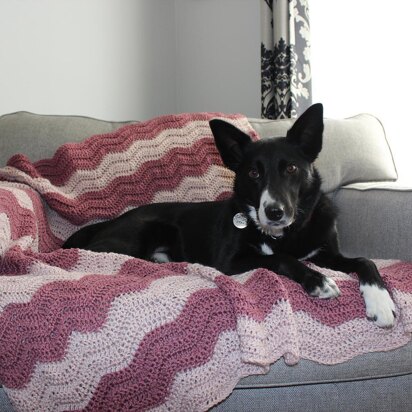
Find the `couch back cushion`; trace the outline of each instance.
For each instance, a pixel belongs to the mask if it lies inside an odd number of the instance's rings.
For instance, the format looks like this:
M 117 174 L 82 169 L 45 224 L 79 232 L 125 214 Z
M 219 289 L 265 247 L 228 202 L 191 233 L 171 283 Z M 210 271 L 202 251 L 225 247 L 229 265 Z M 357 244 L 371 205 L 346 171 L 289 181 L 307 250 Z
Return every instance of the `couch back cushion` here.
M 81 141 L 90 136 L 97 134 L 109 133 L 126 124 L 132 122 L 110 122 L 87 117 L 78 116 L 41 115 L 25 112 L 16 112 L 18 113 L 7 114 L 0 117 L 0 167 L 4 166 L 10 157 L 17 153 L 23 153 L 33 162 L 46 158 L 52 157 L 58 147 L 67 142 L 76 142 Z
M 324 119 L 325 124 L 323 146 L 321 153 L 316 161 L 316 165 L 323 179 L 323 187 L 324 192 L 330 192 L 344 185 L 357 182 L 386 181 L 392 181 L 398 178 L 391 151 L 387 142 L 384 129 L 380 121 L 375 117 L 369 114 L 361 114 L 347 119 Z M 293 124 L 294 120 L 289 119 L 279 120 L 249 119 L 252 126 L 262 138 L 285 136 L 287 131 Z
M 380 121 L 370 114 L 361 114 L 351 118 L 339 120 L 325 118 L 324 145 L 316 164 L 323 178 L 323 191 L 330 192 L 349 183 L 376 181 L 389 181 L 398 179 L 391 152 L 386 139 L 384 129 Z M 130 122 L 109 122 L 81 116 L 38 115 L 25 112 L 18 112 L 0 117 L 0 167 L 4 166 L 9 158 L 16 153 L 24 153 L 33 161 L 52 157 L 58 147 L 66 142 L 75 142 L 80 141 L 92 135 L 110 132 Z M 286 136 L 287 130 L 292 126 L 294 119 L 278 120 L 249 119 L 252 126 L 262 138 Z

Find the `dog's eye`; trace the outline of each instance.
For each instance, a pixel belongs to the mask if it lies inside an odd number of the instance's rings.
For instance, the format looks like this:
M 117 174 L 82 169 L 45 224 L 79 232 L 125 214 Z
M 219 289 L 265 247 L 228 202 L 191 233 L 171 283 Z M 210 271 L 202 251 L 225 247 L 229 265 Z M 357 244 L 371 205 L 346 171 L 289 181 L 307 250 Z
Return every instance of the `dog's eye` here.
M 293 174 L 297 172 L 298 168 L 295 164 L 289 164 L 286 169 L 287 173 L 289 174 Z
M 259 171 L 256 169 L 251 169 L 249 172 L 249 177 L 253 179 L 258 179 L 260 176 Z

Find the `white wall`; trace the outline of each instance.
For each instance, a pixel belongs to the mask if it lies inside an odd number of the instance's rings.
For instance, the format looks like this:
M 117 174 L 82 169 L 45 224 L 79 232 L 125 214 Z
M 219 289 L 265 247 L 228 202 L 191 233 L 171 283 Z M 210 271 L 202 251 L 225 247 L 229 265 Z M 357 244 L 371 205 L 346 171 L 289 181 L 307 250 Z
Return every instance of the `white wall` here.
M 167 111 L 173 107 L 175 99 L 174 5 L 171 1 L 155 0 L 0 0 L 0 114 L 18 110 L 27 110 L 41 113 L 82 114 L 108 119 L 129 119 L 138 117 L 143 118 Z
M 260 1 L 254 0 L 176 0 L 177 56 L 177 111 L 215 111 L 244 113 L 250 116 L 260 117 Z
M 184 111 L 219 110 L 230 112 L 240 111 L 250 115 L 259 115 L 259 23 L 258 16 L 259 2 L 250 0 L 0 0 L 0 114 L 21 110 L 52 114 L 80 114 L 111 120 L 146 119 L 160 114 Z

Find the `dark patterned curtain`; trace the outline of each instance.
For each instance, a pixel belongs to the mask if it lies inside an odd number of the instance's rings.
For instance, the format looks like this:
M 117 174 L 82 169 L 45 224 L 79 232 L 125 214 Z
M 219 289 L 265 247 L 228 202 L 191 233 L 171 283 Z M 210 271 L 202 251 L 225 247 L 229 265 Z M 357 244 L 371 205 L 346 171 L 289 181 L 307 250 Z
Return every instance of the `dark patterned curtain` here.
M 261 81 L 262 95 L 262 117 L 272 119 L 296 117 L 304 111 L 311 103 L 310 39 L 309 34 L 308 0 L 261 0 L 261 21 L 262 27 L 261 40 L 261 65 L 262 77 Z

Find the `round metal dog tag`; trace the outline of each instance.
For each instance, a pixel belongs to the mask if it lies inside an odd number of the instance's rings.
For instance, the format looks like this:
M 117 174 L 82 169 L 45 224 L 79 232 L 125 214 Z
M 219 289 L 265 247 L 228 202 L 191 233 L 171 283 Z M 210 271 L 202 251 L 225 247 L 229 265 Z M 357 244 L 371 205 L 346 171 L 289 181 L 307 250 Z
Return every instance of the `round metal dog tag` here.
M 247 218 L 244 213 L 237 213 L 233 218 L 233 223 L 235 227 L 239 229 L 243 229 L 247 227 L 248 222 Z

